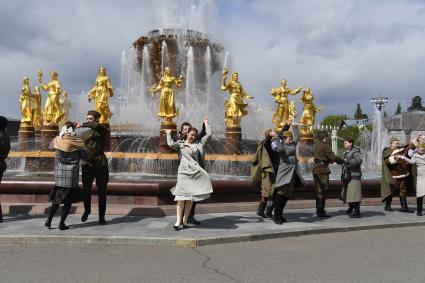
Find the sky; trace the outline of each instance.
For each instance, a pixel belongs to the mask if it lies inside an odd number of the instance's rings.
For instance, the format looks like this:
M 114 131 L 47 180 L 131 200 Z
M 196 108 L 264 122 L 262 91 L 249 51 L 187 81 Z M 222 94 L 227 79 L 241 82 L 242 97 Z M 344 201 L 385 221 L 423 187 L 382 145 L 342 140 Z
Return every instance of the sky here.
M 22 76 L 29 76 L 32 88 L 37 85 L 36 73 L 39 68 L 45 72 L 44 81 L 48 81 L 50 70 L 56 70 L 64 90 L 68 91 L 71 100 L 76 100 L 93 85 L 99 66 L 105 66 L 115 88 L 119 89 L 121 78 L 120 63 L 122 51 L 130 48 L 132 42 L 152 29 L 180 25 L 202 31 L 230 51 L 233 69 L 239 72 L 239 78 L 245 89 L 258 101 L 273 104 L 273 97 L 269 94 L 272 87 L 278 87 L 281 79 L 287 79 L 289 88 L 295 88 L 301 85 L 311 88 L 318 103 L 326 108 L 318 117 L 319 122 L 326 115 L 346 114 L 350 117 L 354 114 L 357 102 L 361 103 L 363 111 L 370 115 L 374 109 L 369 99 L 380 95 L 387 96 L 390 101 L 386 107 L 388 113 L 393 114 L 399 101 L 404 111 L 414 95 L 424 96 L 425 56 L 425 1 L 413 0 L 306 0 L 302 1 L 270 0 L 192 0 L 162 0 L 152 1 L 128 0 L 114 1 L 110 0 L 14 1 L 0 0 L 0 115 L 20 119 L 19 100 Z

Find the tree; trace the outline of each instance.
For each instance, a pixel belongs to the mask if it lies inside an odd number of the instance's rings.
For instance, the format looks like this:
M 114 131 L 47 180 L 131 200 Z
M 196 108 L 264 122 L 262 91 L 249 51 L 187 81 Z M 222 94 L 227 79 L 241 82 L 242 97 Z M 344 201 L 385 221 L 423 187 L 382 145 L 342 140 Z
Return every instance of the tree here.
M 395 113 L 395 115 L 401 114 L 402 112 L 401 104 L 402 103 L 398 102 L 397 107 Z
M 362 119 L 363 113 L 361 108 L 360 103 L 357 103 L 357 107 L 354 115 L 354 119 L 358 120 L 361 119 Z
M 357 103 L 357 106 L 356 111 L 354 115 L 354 119 L 359 120 L 364 119 L 368 119 L 368 116 L 362 112 L 361 106 L 360 103 Z
M 347 116 L 345 115 L 331 115 L 327 116 L 322 120 L 321 125 L 335 127 L 340 127 L 342 121 L 347 119 Z

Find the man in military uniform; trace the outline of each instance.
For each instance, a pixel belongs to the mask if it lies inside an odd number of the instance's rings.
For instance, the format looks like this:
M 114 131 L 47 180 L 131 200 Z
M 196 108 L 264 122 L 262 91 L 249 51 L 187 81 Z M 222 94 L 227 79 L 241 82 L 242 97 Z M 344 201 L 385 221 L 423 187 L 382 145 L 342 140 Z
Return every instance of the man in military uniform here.
M 8 122 L 7 118 L 0 116 L 0 184 L 2 179 L 3 174 L 7 167 L 6 162 L 6 160 L 10 151 L 10 139 L 8 135 L 6 133 L 6 129 Z M 0 205 L 0 223 L 3 222 L 3 217 L 1 207 L 1 203 Z
M 99 112 L 92 110 L 87 113 L 87 122 L 82 124 L 83 125 L 78 124 L 77 127 L 86 127 L 90 129 L 83 133 L 82 137 L 86 147 L 90 149 L 90 158 L 82 163 L 82 177 L 83 187 L 86 194 L 86 198 L 84 201 L 84 208 L 85 210 L 81 218 L 82 223 L 83 222 L 87 221 L 88 216 L 91 212 L 91 196 L 92 186 L 95 178 L 98 191 L 98 200 L 99 220 L 99 224 L 106 225 L 105 217 L 106 209 L 106 196 L 107 186 L 109 179 L 109 171 L 107 158 L 104 153 L 105 143 L 107 135 L 107 128 L 98 122 L 101 116 Z
M 410 144 L 406 147 L 401 147 L 399 141 L 395 136 L 390 139 L 390 147 L 384 148 L 382 156 L 382 171 L 381 194 L 382 201 L 385 201 L 385 211 L 394 211 L 391 207 L 393 193 L 399 190 L 401 208 L 401 212 L 412 213 L 414 212 L 408 208 L 406 197 L 407 189 L 406 180 L 409 175 L 409 166 L 408 162 L 404 160 L 403 156 L 407 156 L 408 150 L 414 148 L 414 144 Z
M 336 156 L 328 143 L 328 131 L 322 131 L 318 133 L 318 137 L 319 141 L 315 143 L 314 150 L 314 161 L 313 170 L 312 170 L 316 196 L 316 211 L 317 217 L 325 218 L 330 217 L 325 211 L 325 204 L 326 198 L 325 194 L 328 188 L 329 182 L 329 175 L 330 173 L 329 164 L 335 162 L 339 164 L 344 164 L 344 160 Z
M 273 136 L 276 136 L 276 132 L 270 129 L 265 132 L 265 139 L 258 144 L 256 153 L 253 156 L 251 172 L 254 184 L 261 188 L 261 199 L 257 211 L 257 215 L 264 218 L 269 217 L 271 218 L 273 207 L 272 209 L 270 204 L 268 211 L 268 216 L 265 212 L 266 206 L 268 201 L 271 197 L 274 189 L 275 182 L 277 169 L 279 164 L 279 154 L 272 150 L 271 145 Z

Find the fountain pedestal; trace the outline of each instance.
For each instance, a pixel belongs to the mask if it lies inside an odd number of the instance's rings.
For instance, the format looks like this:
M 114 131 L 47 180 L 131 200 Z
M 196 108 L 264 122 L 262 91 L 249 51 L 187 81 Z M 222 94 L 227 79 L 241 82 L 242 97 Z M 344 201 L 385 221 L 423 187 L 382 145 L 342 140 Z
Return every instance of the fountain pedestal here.
M 168 147 L 167 142 L 166 130 L 170 130 L 172 131 L 171 135 L 174 136 L 178 135 L 177 134 L 177 126 L 175 122 L 163 122 L 162 124 L 161 122 L 159 137 L 159 146 L 160 152 L 167 153 L 173 153 L 174 151 Z
M 35 135 L 35 131 L 33 126 L 29 124 L 21 122 L 18 133 L 19 149 L 21 151 L 23 151 L 30 150 L 34 142 Z
M 35 137 L 36 139 L 40 139 L 41 137 L 41 128 L 37 128 L 39 129 L 35 129 Z
M 226 127 L 225 134 L 225 150 L 227 154 L 240 154 L 240 152 L 242 141 L 242 134 L 241 127 L 239 126 L 234 126 L 232 127 Z
M 52 141 L 59 133 L 59 129 L 58 125 L 43 125 L 41 131 L 41 150 L 49 150 L 49 146 Z
M 314 136 L 314 134 L 313 133 L 310 133 L 306 134 L 300 134 L 299 152 L 299 156 L 302 158 L 306 159 L 314 157 L 313 156 Z

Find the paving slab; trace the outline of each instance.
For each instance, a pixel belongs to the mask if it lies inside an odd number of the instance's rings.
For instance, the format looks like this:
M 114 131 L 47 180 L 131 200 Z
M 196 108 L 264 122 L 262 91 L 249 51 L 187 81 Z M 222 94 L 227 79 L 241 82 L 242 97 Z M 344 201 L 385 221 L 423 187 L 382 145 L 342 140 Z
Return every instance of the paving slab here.
M 401 213 L 398 208 L 393 212 L 385 212 L 381 206 L 363 206 L 362 218 L 356 219 L 347 217 L 344 207 L 334 208 L 328 208 L 328 213 L 333 217 L 326 219 L 315 217 L 315 209 L 292 209 L 284 211 L 288 222 L 281 225 L 275 225 L 271 219 L 260 218 L 253 212 L 214 213 L 197 215 L 197 219 L 201 221 L 201 226 L 193 226 L 176 232 L 172 227 L 176 218 L 172 216 L 156 217 L 130 216 L 121 216 L 107 215 L 108 226 L 98 225 L 96 215 L 91 215 L 86 223 L 81 223 L 79 214 L 73 214 L 68 217 L 67 222 L 71 229 L 64 231 L 57 230 L 59 215 L 54 218 L 51 230 L 43 226 L 46 217 L 44 214 L 32 215 L 25 214 L 5 215 L 4 222 L 0 224 L 0 244 L 63 243 L 94 243 L 165 245 L 186 246 L 190 247 L 237 242 L 260 240 L 283 237 L 292 237 L 302 235 L 362 230 L 425 225 L 425 217 L 416 216 L 416 213 Z

